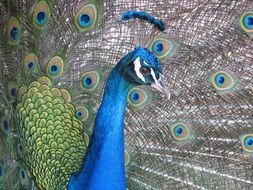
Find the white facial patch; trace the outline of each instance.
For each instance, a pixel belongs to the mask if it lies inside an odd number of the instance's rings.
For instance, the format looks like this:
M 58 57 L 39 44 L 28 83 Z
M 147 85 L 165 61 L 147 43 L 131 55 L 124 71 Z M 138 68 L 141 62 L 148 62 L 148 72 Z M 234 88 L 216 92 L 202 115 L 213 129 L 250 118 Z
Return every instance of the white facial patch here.
M 154 70 L 151 68 L 151 73 L 152 77 L 157 85 L 161 88 L 162 88 L 162 87 L 156 77 Z M 159 78 L 159 80 L 160 80 L 160 79 Z
M 145 78 L 144 77 L 140 72 L 141 65 L 140 61 L 140 57 L 138 57 L 134 62 L 134 70 L 135 72 L 138 77 L 139 78 L 144 82 L 145 82 Z

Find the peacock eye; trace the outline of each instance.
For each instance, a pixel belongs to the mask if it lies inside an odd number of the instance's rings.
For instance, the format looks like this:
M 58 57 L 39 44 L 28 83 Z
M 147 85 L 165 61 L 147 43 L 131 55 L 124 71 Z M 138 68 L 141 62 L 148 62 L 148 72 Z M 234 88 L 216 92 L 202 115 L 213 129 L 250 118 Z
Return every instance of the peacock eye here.
M 220 70 L 216 72 L 211 76 L 211 83 L 213 87 L 214 87 L 217 92 L 224 93 L 230 92 L 235 87 L 236 81 L 234 76 L 228 72 L 227 72 L 223 70 Z
M 10 17 L 7 23 L 7 28 L 8 42 L 12 45 L 17 45 L 20 40 L 21 36 L 21 26 L 19 21 L 17 17 L 11 16 L 13 17 Z
M 19 178 L 22 185 L 25 186 L 29 185 L 30 183 L 30 179 L 29 178 L 26 170 L 22 168 L 20 168 L 19 174 Z
M 23 61 L 23 67 L 25 74 L 32 73 L 34 73 L 38 71 L 39 65 L 38 58 L 34 53 L 30 53 L 27 55 L 26 56 Z
M 129 104 L 134 107 L 138 108 L 141 107 L 147 103 L 149 98 L 148 92 L 147 92 L 144 90 L 140 88 L 135 87 L 131 89 L 128 94 L 128 98 L 127 99 Z
M 58 56 L 53 56 L 55 57 L 51 58 L 47 66 L 47 72 L 48 76 L 52 77 L 53 78 L 59 77 L 63 72 L 64 68 L 64 62 L 62 58 Z
M 50 10 L 49 3 L 48 5 L 47 1 L 39 1 L 36 5 L 33 11 L 33 24 L 34 24 L 36 28 L 41 29 L 47 24 L 51 15 Z
M 75 114 L 77 118 L 78 119 L 82 121 L 85 121 L 89 116 L 89 112 L 87 108 L 83 106 L 78 107 L 76 109 L 76 113 Z
M 140 73 L 144 75 L 150 74 L 151 72 L 150 68 L 142 67 L 140 69 Z
M 15 99 L 17 97 L 18 93 L 17 94 L 18 90 L 18 84 L 17 83 L 13 81 L 9 81 L 7 85 L 8 93 L 8 94 L 11 99 Z
M 252 33 L 253 31 L 253 12 L 245 12 L 241 17 L 240 22 L 241 28 L 246 32 Z
M 87 92 L 91 92 L 95 90 L 99 85 L 100 81 L 100 76 L 98 72 L 96 71 L 87 71 L 83 73 L 81 77 L 81 85 L 82 89 L 83 89 Z
M 4 134 L 8 134 L 10 131 L 10 129 L 9 122 L 4 118 L 2 119 L 0 124 L 1 124 L 0 128 Z
M 250 153 L 252 154 L 253 152 L 253 134 L 247 134 L 242 136 L 241 137 L 241 141 L 242 147 L 245 152 Z
M 75 18 L 75 23 L 80 32 L 86 31 L 92 28 L 96 25 L 98 18 L 98 13 L 97 8 L 95 4 L 90 3 L 85 5 L 76 13 Z
M 171 132 L 172 132 L 172 134 L 175 139 L 175 140 L 180 141 L 184 141 L 190 138 L 191 135 L 190 128 L 187 124 L 183 123 L 179 122 L 181 123 L 176 123 L 172 125 L 169 127 Z
M 148 47 L 158 59 L 163 60 L 163 61 L 171 57 L 174 51 L 175 47 L 175 43 L 171 40 L 164 37 L 157 37 L 150 42 Z

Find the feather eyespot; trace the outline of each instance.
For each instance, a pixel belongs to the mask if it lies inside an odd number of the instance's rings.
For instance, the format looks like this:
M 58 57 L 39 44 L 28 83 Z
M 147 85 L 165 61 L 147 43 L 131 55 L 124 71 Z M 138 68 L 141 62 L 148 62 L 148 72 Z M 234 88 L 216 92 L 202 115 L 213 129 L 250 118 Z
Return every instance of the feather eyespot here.
M 47 72 L 48 76 L 51 76 L 53 78 L 59 77 L 63 72 L 64 68 L 64 62 L 62 58 L 58 56 L 55 56 L 51 59 L 50 60 L 47 66 Z
M 39 1 L 36 5 L 33 12 L 33 24 L 34 24 L 36 28 L 41 29 L 47 24 L 49 19 L 51 15 L 49 6 L 47 2 L 42 0 L 43 1 Z
M 1 129 L 4 134 L 8 134 L 10 131 L 10 126 L 8 120 L 6 118 L 2 118 L 1 121 Z
M 189 126 L 184 123 L 183 123 L 179 122 L 181 123 L 176 123 L 170 126 L 170 131 L 172 132 L 172 136 L 178 141 L 184 141 L 190 138 L 190 134 L 191 135 Z
M 77 107 L 76 109 L 76 113 L 75 114 L 78 119 L 82 121 L 85 121 L 89 116 L 89 112 L 87 108 L 83 106 L 81 107 Z
M 7 32 L 8 40 L 9 44 L 17 45 L 20 40 L 21 36 L 21 26 L 17 17 L 11 16 L 8 21 L 7 24 Z
M 39 67 L 38 58 L 34 53 L 31 53 L 29 54 L 24 58 L 23 63 L 23 67 L 25 74 L 32 73 L 33 73 L 37 72 Z
M 7 85 L 8 95 L 11 99 L 13 99 L 17 98 L 18 94 L 18 87 L 17 83 L 13 81 L 9 81 Z
M 94 71 L 88 71 L 84 73 L 83 74 L 81 78 L 81 85 L 82 89 L 83 89 L 88 92 L 92 92 L 93 91 L 98 87 L 100 80 L 100 76 L 98 72 Z
M 250 153 L 253 154 L 253 134 L 248 134 L 241 136 L 241 144 L 243 149 L 246 153 Z
M 221 70 L 216 72 L 211 76 L 211 83 L 213 87 L 214 87 L 217 92 L 225 93 L 228 92 L 233 89 L 236 83 L 233 76 L 229 73 L 225 71 Z
M 241 16 L 240 23 L 242 30 L 246 31 L 244 32 L 252 33 L 253 31 L 253 12 L 247 12 L 245 13 Z
M 175 46 L 173 42 L 170 40 L 166 38 L 162 37 L 157 37 L 159 38 L 155 38 L 149 45 L 149 48 L 158 59 L 164 60 L 170 57 L 172 54 Z
M 80 10 L 76 13 L 75 18 L 75 23 L 80 32 L 82 32 L 90 29 L 96 25 L 97 19 L 97 8 L 95 4 L 89 3 L 80 8 Z
M 25 169 L 21 168 L 19 171 L 19 177 L 20 181 L 23 186 L 28 186 L 30 184 L 30 180 L 27 174 L 27 171 Z
M 135 87 L 131 89 L 128 94 L 128 98 L 127 99 L 129 104 L 135 107 L 140 107 L 144 105 L 147 101 L 149 97 L 147 92 L 140 88 Z

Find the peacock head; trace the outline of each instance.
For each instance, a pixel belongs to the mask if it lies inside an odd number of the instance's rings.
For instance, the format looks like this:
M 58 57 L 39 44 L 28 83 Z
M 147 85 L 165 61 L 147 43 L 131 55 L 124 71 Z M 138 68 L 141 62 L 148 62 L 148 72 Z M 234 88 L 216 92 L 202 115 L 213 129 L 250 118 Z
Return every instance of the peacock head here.
M 170 97 L 170 93 L 168 88 L 165 84 L 164 79 L 162 73 L 162 67 L 157 57 L 155 57 L 153 53 L 146 48 L 136 47 L 135 50 L 126 55 L 123 59 L 123 75 L 127 81 L 136 85 L 149 85 L 160 91 L 164 92 L 167 96 L 169 99 Z
M 136 47 L 135 50 L 126 55 L 120 62 L 123 66 L 123 74 L 126 79 L 131 83 L 138 85 L 150 85 L 160 91 L 163 91 L 167 96 L 170 100 L 170 93 L 168 88 L 165 84 L 162 73 L 162 68 L 160 62 L 156 56 L 150 51 L 146 48 Z M 165 23 L 161 20 L 155 18 L 151 15 L 144 11 L 138 11 L 130 10 L 125 12 L 121 16 L 121 21 L 124 22 L 133 19 L 137 19 L 145 21 L 155 26 L 155 30 L 161 31 L 165 31 Z

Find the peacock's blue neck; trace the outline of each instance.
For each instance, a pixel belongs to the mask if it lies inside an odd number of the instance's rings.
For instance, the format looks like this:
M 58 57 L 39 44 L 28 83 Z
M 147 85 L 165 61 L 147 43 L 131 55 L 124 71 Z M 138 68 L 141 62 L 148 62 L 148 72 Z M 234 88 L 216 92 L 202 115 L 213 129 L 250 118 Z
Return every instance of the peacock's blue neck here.
M 104 94 L 103 99 L 96 117 L 92 139 L 87 156 L 84 162 L 84 166 L 78 176 L 72 176 L 67 189 L 71 189 L 106 190 L 125 190 L 126 188 L 124 157 L 124 115 L 128 90 L 132 85 L 122 77 L 122 73 L 121 64 L 118 64 L 112 71 L 108 79 Z

